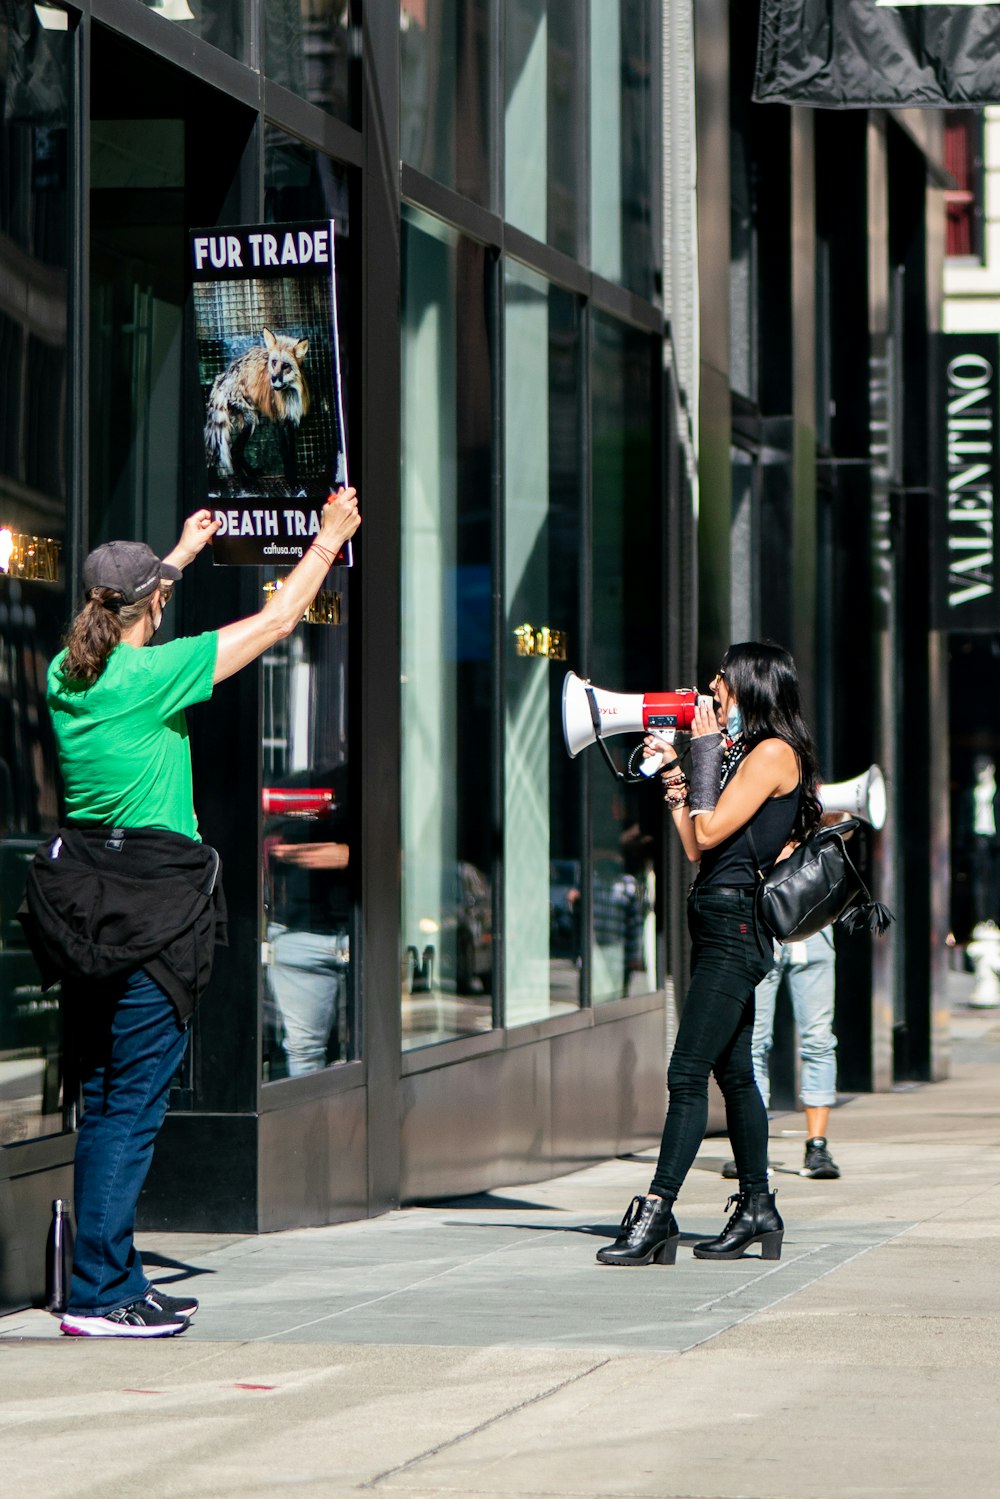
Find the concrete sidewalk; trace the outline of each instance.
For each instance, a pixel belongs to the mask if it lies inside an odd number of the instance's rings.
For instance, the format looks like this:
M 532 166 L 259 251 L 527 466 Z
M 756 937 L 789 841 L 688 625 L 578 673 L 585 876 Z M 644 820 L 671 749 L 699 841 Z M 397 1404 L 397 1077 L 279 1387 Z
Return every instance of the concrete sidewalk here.
M 676 1266 L 617 1272 L 594 1263 L 633 1194 L 648 1186 L 653 1154 L 604 1164 L 539 1186 L 405 1211 L 362 1223 L 258 1237 L 146 1236 L 142 1246 L 151 1278 L 171 1291 L 181 1284 L 202 1298 L 202 1311 L 184 1336 L 150 1344 L 62 1339 L 44 1311 L 0 1319 L 0 1491 L 14 1499 L 267 1499 L 281 1493 L 332 1499 L 370 1489 L 391 1496 L 694 1496 L 709 1499 L 826 1499 L 926 1495 L 994 1499 L 1000 1492 L 997 1384 L 1000 1358 L 1000 1012 L 955 1011 L 954 1076 L 946 1083 L 846 1101 L 833 1117 L 832 1146 L 845 1175 L 835 1183 L 798 1178 L 804 1135 L 795 1114 L 773 1119 L 771 1153 L 787 1229 L 781 1261 L 705 1265 L 681 1249 Z M 677 1212 L 691 1242 L 720 1228 L 729 1186 L 717 1173 L 729 1149 L 725 1140 L 706 1140 Z

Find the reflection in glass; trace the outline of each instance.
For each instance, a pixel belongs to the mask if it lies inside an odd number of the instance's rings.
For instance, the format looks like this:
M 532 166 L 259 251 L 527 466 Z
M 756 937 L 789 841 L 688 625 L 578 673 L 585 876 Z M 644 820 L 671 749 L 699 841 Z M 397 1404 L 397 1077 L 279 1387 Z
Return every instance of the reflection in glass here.
M 662 600 L 652 444 L 647 415 L 652 405 L 652 350 L 647 337 L 596 313 L 593 317 L 592 414 L 593 446 L 593 605 L 592 678 L 601 685 L 623 692 L 648 691 L 666 685 L 661 679 Z M 623 789 L 598 764 L 590 780 L 590 804 L 593 856 L 593 940 L 591 948 L 591 998 L 597 1004 L 656 989 L 655 867 L 662 805 L 656 784 Z
M 187 32 L 211 44 L 232 57 L 243 58 L 247 35 L 245 19 L 249 8 L 240 0 L 143 0 L 148 8 L 166 19 L 182 25 Z
M 348 167 L 269 124 L 265 128 L 264 195 L 265 221 L 276 223 L 328 219 L 335 221 L 338 313 L 341 376 L 344 392 L 349 394 L 352 384 L 351 350 L 361 342 L 357 331 L 359 312 L 355 293 L 354 256 L 351 249 L 351 202 L 355 179 Z M 348 425 L 349 466 L 354 473 L 359 454 L 349 452 L 356 427 L 351 427 L 352 415 L 349 403 L 344 415 Z
M 302 626 L 293 638 L 264 658 L 266 721 L 262 809 L 266 979 L 264 1080 L 303 1075 L 354 1056 L 354 1014 L 351 999 L 351 900 L 349 772 L 346 760 L 346 715 L 337 699 L 346 693 L 346 627 Z
M 529 234 L 574 257 L 581 246 L 580 224 L 583 208 L 579 141 L 585 117 L 580 70 L 583 0 L 505 0 L 505 218 Z
M 182 446 L 177 440 L 182 367 L 185 231 L 183 218 L 186 122 L 179 117 L 122 121 L 95 117 L 91 125 L 91 295 L 90 516 L 92 545 L 121 536 L 140 535 L 161 557 L 174 544 L 182 490 Z
M 359 0 L 272 0 L 262 6 L 263 27 L 264 71 L 269 78 L 304 99 L 349 124 L 355 123 L 358 69 L 361 55 L 361 25 Z
M 494 201 L 490 131 L 493 42 L 490 0 L 400 0 L 400 130 L 402 159 L 439 182 L 489 208 Z
M 70 35 L 65 14 L 54 6 L 5 6 L 0 13 L 0 257 L 3 267 L 0 319 L 0 529 L 62 543 L 65 532 L 67 281 L 67 127 Z M 58 986 L 42 994 L 38 973 L 15 915 L 23 894 L 27 865 L 39 841 L 59 824 L 57 756 L 45 702 L 46 668 L 57 650 L 68 607 L 63 584 L 40 581 L 22 560 L 8 559 L 9 572 L 0 574 L 0 1147 L 63 1129 L 62 1029 Z
M 567 662 L 550 647 L 554 631 L 571 661 L 579 639 L 579 541 L 581 524 L 580 419 L 581 337 L 577 299 L 508 261 L 506 284 L 506 366 L 517 375 L 506 382 L 504 406 L 505 458 L 505 836 L 506 1018 L 508 1026 L 539 1020 L 580 1005 L 580 937 L 579 933 L 581 832 L 580 762 L 566 759 L 561 730 L 561 690 Z
M 656 78 L 658 7 L 649 0 L 590 0 L 590 186 L 591 264 L 596 272 L 650 300 L 655 296 L 660 259 L 657 206 L 659 187 L 656 120 L 658 104 L 654 83 Z
M 304 624 L 263 658 L 264 731 L 262 745 L 263 950 L 265 969 L 263 1072 L 265 1081 L 312 1072 L 359 1056 L 354 978 L 352 826 L 348 688 L 350 572 L 334 568 L 325 586 L 330 595 L 324 623 Z M 265 138 L 265 217 L 272 221 L 330 218 L 336 220 L 338 321 L 344 389 L 350 393 L 350 352 L 354 322 L 350 244 L 350 175 L 325 155 L 268 126 Z
M 485 250 L 414 210 L 404 209 L 402 304 L 402 807 L 403 837 L 401 975 L 403 1047 L 409 1049 L 492 1028 L 492 890 L 494 837 L 490 735 L 493 679 L 492 658 L 493 383 L 490 314 L 492 263 Z
M 733 88 L 731 100 L 730 135 L 730 378 L 733 389 L 754 400 L 758 394 L 758 302 L 759 258 L 756 193 L 756 164 L 753 159 L 752 137 L 747 116 L 749 105 L 738 88 Z

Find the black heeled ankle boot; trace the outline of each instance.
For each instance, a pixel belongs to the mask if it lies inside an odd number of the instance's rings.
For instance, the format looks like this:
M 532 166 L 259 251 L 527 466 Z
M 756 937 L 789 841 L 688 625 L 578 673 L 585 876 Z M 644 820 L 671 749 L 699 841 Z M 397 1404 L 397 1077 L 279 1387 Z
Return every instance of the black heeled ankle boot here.
M 637 1196 L 632 1201 L 621 1223 L 619 1235 L 613 1245 L 598 1251 L 596 1258 L 601 1263 L 616 1266 L 642 1266 L 653 1262 L 664 1265 L 675 1265 L 679 1234 L 679 1230 L 672 1212 L 672 1199 Z
M 728 1223 L 720 1235 L 713 1239 L 696 1244 L 693 1251 L 695 1258 L 710 1260 L 729 1260 L 741 1258 L 749 1246 L 759 1242 L 761 1249 L 761 1258 L 767 1260 L 780 1260 L 784 1226 L 775 1204 L 775 1195 L 772 1191 L 736 1194 L 728 1199 L 727 1206 L 736 1205 Z

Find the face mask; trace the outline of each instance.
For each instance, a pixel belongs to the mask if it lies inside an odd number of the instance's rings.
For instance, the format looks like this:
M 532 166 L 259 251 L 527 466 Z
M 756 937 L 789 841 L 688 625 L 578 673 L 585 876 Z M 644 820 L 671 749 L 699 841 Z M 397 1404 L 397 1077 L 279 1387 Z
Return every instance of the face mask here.
M 731 706 L 728 710 L 726 724 L 727 734 L 730 739 L 734 739 L 744 732 L 744 724 L 741 712 L 738 706 Z

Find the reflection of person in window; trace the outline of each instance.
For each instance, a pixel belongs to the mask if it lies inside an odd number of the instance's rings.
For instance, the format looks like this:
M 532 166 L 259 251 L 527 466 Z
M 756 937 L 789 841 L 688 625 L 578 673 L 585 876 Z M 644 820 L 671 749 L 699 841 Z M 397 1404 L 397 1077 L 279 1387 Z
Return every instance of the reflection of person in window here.
M 346 766 L 333 769 L 318 767 L 282 779 L 282 789 L 330 788 L 334 794 L 330 809 L 274 820 L 267 831 L 265 849 L 268 897 L 268 938 L 271 948 L 268 982 L 284 1028 L 283 1043 L 290 1077 L 323 1069 L 329 1061 L 346 1059 L 348 1043 L 349 916 L 349 846 Z
M 1000 915 L 1000 899 L 997 892 L 996 872 L 998 843 L 996 817 L 997 782 L 994 761 L 987 756 L 978 754 L 974 763 L 975 782 L 972 789 L 972 809 L 973 893 L 975 921 L 997 920 Z

